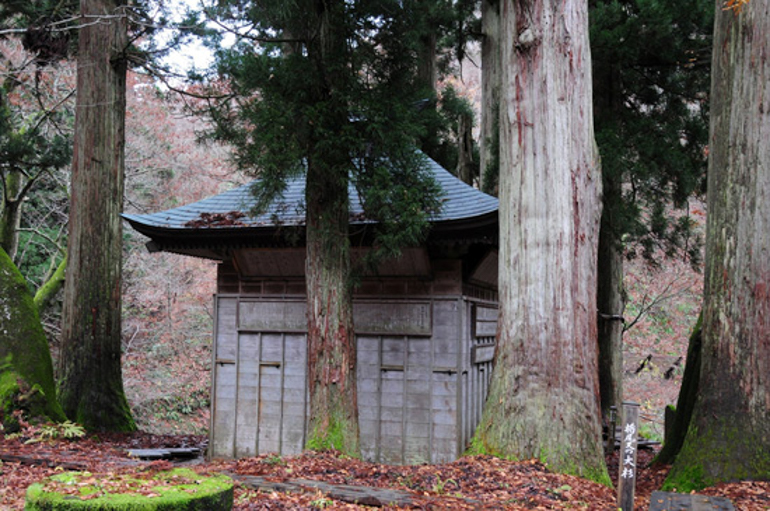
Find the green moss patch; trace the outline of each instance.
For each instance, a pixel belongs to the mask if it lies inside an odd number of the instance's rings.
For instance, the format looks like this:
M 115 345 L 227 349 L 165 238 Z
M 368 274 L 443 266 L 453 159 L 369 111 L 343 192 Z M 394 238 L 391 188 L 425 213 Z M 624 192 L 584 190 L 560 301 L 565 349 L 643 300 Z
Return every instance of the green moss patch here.
M 31 486 L 27 490 L 25 510 L 34 511 L 94 510 L 105 511 L 175 511 L 179 510 L 202 511 L 221 511 L 233 509 L 233 481 L 225 475 L 203 476 L 191 470 L 179 468 L 171 471 L 122 474 L 94 474 L 87 472 L 71 472 L 59 474 Z

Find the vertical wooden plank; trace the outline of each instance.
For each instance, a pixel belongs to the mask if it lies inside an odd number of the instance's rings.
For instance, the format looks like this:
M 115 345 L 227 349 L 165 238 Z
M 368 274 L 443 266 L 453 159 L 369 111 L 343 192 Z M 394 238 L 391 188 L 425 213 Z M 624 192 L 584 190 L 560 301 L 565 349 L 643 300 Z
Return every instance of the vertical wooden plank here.
M 283 375 L 283 401 L 281 447 L 281 454 L 298 454 L 303 451 L 305 439 L 306 401 L 306 359 L 307 343 L 305 334 L 284 334 Z
M 404 455 L 403 451 L 404 445 L 404 410 L 405 402 L 404 395 L 405 377 L 403 370 L 389 369 L 382 368 L 381 373 L 381 418 L 379 426 L 380 448 L 380 462 L 388 464 L 402 464 Z
M 618 501 L 620 508 L 624 511 L 633 511 L 634 507 L 634 498 L 636 475 L 636 468 L 638 433 L 638 420 L 639 404 L 631 402 L 624 402 L 622 405 L 622 438 L 619 459 L 618 486 Z
M 457 375 L 442 373 L 434 373 L 434 382 L 431 400 L 432 424 L 434 443 L 431 459 L 431 463 L 440 463 L 452 461 L 457 458 L 458 452 L 457 447 L 459 434 L 457 416 L 457 388 L 458 384 Z
M 218 458 L 231 458 L 234 454 L 233 449 L 235 422 L 236 364 L 230 363 L 224 364 L 220 363 L 216 365 L 216 394 L 214 398 L 217 404 L 215 416 L 213 420 L 215 432 L 214 442 L 212 447 L 213 457 Z
M 404 341 L 407 348 L 407 364 L 405 374 L 406 381 L 405 392 L 404 463 L 410 464 L 429 463 L 431 459 L 431 389 L 433 370 L 433 347 L 431 338 L 405 337 Z
M 269 452 L 280 453 L 281 444 L 282 400 L 282 381 L 281 377 L 282 369 L 284 334 L 263 334 L 261 346 L 260 369 L 259 422 L 258 435 L 259 449 L 262 454 Z
M 211 344 L 211 369 L 210 398 L 211 402 L 210 407 L 209 421 L 208 444 L 212 448 L 207 451 L 207 459 L 210 460 L 217 455 L 214 451 L 216 432 L 214 424 L 214 419 L 216 416 L 216 377 L 217 373 L 216 368 L 216 349 L 218 325 L 219 303 L 219 297 L 215 294 L 213 297 L 213 324 Z
M 366 460 L 376 460 L 379 428 L 379 400 L 380 356 L 381 336 L 371 335 L 357 335 L 357 372 L 360 438 L 361 452 L 362 458 Z
M 467 312 L 469 305 L 461 296 L 456 301 L 456 312 L 454 320 L 456 327 L 454 336 L 457 356 L 456 365 L 459 369 L 462 367 L 463 356 L 470 351 L 470 332 L 469 315 Z M 466 411 L 463 407 L 463 394 L 458 372 L 454 376 L 454 387 L 456 404 L 455 413 L 456 435 L 455 440 L 455 447 L 452 452 L 450 460 L 455 459 L 465 448 L 462 425 L 463 416 Z
M 235 457 L 239 458 L 257 455 L 257 422 L 259 357 L 259 334 L 240 334 L 237 367 L 237 386 L 235 444 Z
M 285 369 L 286 347 L 286 335 L 284 332 L 281 336 L 281 360 L 279 381 L 280 389 L 280 395 L 279 399 L 280 405 L 280 410 L 278 424 L 278 448 L 277 452 L 283 455 L 283 444 L 284 422 L 285 418 L 284 411 L 286 407 L 285 396 L 286 381 L 285 380 Z
M 213 432 L 212 449 L 212 456 L 218 458 L 230 458 L 234 456 L 237 386 L 237 297 L 217 297 L 216 331 L 213 350 L 214 354 L 213 376 L 214 380 L 212 399 L 216 404 L 212 414 L 212 428 Z

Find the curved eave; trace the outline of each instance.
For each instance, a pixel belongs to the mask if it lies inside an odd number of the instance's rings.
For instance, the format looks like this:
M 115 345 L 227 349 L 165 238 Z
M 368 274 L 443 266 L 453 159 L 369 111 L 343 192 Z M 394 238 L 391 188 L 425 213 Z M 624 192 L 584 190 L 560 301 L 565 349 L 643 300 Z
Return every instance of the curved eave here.
M 304 226 L 243 226 L 184 228 L 174 228 L 147 224 L 140 221 L 137 215 L 123 215 L 134 230 L 146 236 L 151 240 L 147 245 L 151 252 L 163 251 L 216 260 L 226 259 L 232 250 L 240 248 L 269 247 L 283 247 L 295 244 L 299 233 L 299 240 L 304 241 Z M 479 216 L 454 220 L 433 221 L 427 244 L 453 243 L 498 245 L 497 230 L 498 214 L 496 210 Z M 365 224 L 357 222 L 350 226 L 364 226 Z M 294 234 L 291 238 L 296 241 L 290 242 L 288 234 Z M 301 232 L 295 233 L 298 228 Z

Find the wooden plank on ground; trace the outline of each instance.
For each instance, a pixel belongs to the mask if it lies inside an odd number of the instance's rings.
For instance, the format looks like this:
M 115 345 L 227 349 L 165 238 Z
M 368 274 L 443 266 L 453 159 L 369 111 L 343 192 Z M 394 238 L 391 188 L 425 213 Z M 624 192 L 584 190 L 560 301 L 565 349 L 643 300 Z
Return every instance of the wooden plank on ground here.
M 733 503 L 728 499 L 724 497 L 716 497 L 692 494 L 680 494 L 671 492 L 655 491 L 651 494 L 649 511 L 678 511 L 682 510 L 701 511 L 734 511 Z
M 0 462 L 11 463 L 19 463 L 24 465 L 53 467 L 60 467 L 66 470 L 82 471 L 88 469 L 88 463 L 62 461 L 52 458 L 45 458 L 32 456 L 9 454 L 11 453 L 0 453 Z
M 241 475 L 228 473 L 229 476 L 254 490 L 293 493 L 311 492 L 320 491 L 332 498 L 340 501 L 362 505 L 382 507 L 387 506 L 411 506 L 414 498 L 410 493 L 397 490 L 348 485 L 333 485 L 325 482 L 303 479 L 299 479 L 282 482 L 269 481 L 262 477 Z

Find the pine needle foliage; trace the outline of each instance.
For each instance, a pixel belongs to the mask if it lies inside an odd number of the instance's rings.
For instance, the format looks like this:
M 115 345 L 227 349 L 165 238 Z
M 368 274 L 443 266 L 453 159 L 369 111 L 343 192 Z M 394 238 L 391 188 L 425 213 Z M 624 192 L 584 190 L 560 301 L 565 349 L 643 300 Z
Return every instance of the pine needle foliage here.
M 652 261 L 658 248 L 670 255 L 685 253 L 695 265 L 699 262 L 700 241 L 693 233 L 694 222 L 687 214 L 688 199 L 695 193 L 704 194 L 708 136 L 708 102 L 713 4 L 707 0 L 690 0 L 674 3 L 657 0 L 594 0 L 590 3 L 591 43 L 593 67 L 596 140 L 602 157 L 602 169 L 606 187 L 609 179 L 621 191 L 617 196 L 604 196 L 605 215 L 609 216 L 616 241 L 637 242 L 644 256 Z M 672 218 L 669 212 L 671 207 L 685 212 Z
M 253 190 L 257 200 L 257 209 L 263 209 L 283 193 L 288 180 L 306 173 L 307 165 L 324 165 L 357 190 L 364 206 L 366 219 L 374 221 L 374 254 L 385 257 L 397 254 L 400 246 L 417 244 L 426 234 L 430 218 L 440 207 L 438 186 L 426 170 L 424 157 L 415 152 L 415 143 L 427 127 L 418 106 L 420 98 L 415 76 L 417 52 L 423 25 L 419 23 L 418 2 L 385 1 L 323 2 L 296 0 L 257 2 L 227 1 L 206 13 L 225 24 L 249 27 L 232 47 L 219 47 L 216 56 L 216 90 L 227 99 L 210 103 L 206 113 L 214 122 L 210 138 L 232 144 L 237 166 L 259 177 Z M 335 32 L 333 36 L 321 33 L 320 15 L 328 16 L 323 26 Z M 331 51 L 322 47 L 330 37 L 339 42 Z

